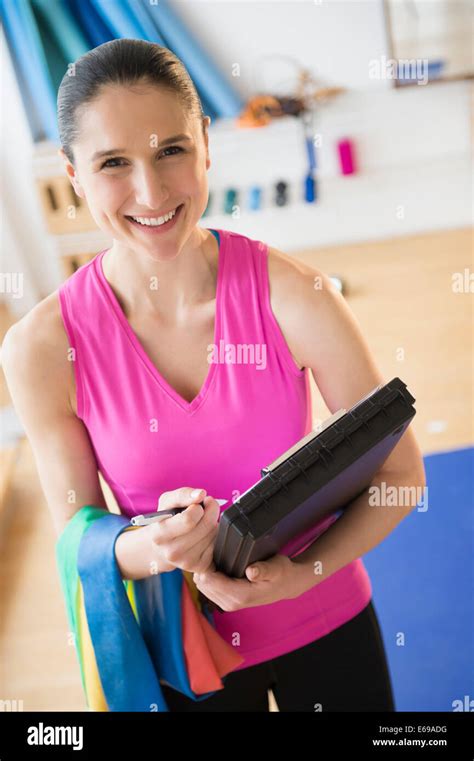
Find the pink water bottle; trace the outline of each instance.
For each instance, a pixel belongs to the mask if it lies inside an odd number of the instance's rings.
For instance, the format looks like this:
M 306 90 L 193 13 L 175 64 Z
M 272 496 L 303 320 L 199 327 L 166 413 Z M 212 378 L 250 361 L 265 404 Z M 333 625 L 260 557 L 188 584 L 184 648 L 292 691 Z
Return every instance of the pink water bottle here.
M 341 170 L 341 174 L 346 175 L 351 174 L 356 172 L 355 157 L 354 144 L 350 139 L 345 138 L 338 141 L 337 145 Z

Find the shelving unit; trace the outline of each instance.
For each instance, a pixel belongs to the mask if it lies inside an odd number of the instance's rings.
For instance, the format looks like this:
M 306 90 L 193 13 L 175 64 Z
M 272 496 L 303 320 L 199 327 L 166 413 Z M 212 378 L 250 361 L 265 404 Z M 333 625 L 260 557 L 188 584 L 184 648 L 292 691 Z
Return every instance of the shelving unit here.
M 315 203 L 304 202 L 303 185 L 308 163 L 300 120 L 290 116 L 276 120 L 266 127 L 251 129 L 237 128 L 233 119 L 223 119 L 211 124 L 209 133 L 211 164 L 208 174 L 211 202 L 200 223 L 204 227 L 225 228 L 266 242 L 290 253 L 313 247 L 346 244 L 468 226 L 471 222 L 472 173 L 471 136 L 464 123 L 452 120 L 448 112 L 439 115 L 439 100 L 434 91 L 371 94 L 351 92 L 323 108 L 315 121 L 315 130 L 322 138 L 316 153 L 317 198 Z M 36 183 L 45 223 L 65 277 L 112 242 L 98 229 L 87 207 L 74 193 L 54 144 L 42 143 L 35 146 L 33 161 Z M 343 176 L 339 172 L 336 141 L 346 134 L 355 141 L 357 173 Z M 261 207 L 257 212 L 246 208 L 247 192 L 255 183 L 263 189 Z M 234 187 L 240 194 L 235 215 L 223 213 L 225 191 Z M 277 207 L 272 197 L 279 179 L 288 183 L 288 205 Z M 461 102 L 467 105 L 466 93 L 472 94 L 472 85 L 457 82 L 448 92 L 457 90 Z M 445 129 L 451 132 L 450 141 L 440 143 L 439 136 Z M 403 107 L 410 116 L 410 121 L 398 110 Z

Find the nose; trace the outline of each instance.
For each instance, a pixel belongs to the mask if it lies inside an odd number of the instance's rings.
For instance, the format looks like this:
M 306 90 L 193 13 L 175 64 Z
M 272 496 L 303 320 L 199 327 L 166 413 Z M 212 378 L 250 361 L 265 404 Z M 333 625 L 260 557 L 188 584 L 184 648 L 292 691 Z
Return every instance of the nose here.
M 135 195 L 138 206 L 147 206 L 151 209 L 162 209 L 169 197 L 169 194 L 156 167 L 151 167 L 147 165 L 137 170 L 135 182 Z

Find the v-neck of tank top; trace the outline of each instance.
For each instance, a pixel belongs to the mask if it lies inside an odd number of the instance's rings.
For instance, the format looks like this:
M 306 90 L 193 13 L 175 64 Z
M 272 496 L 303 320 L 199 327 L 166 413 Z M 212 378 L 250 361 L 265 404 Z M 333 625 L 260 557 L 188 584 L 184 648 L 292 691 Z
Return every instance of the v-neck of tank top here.
M 96 275 L 119 323 L 134 349 L 155 380 L 183 410 L 189 413 L 195 412 L 204 400 L 220 363 L 211 362 L 206 378 L 197 395 L 189 402 L 181 396 L 171 384 L 167 381 L 154 364 L 128 321 L 118 300 L 111 286 L 105 276 L 102 265 L 103 258 L 108 249 L 106 249 L 94 259 Z M 219 251 L 218 256 L 218 267 L 216 287 L 216 298 L 214 328 L 214 345 L 220 346 L 221 331 L 223 292 L 223 275 L 227 242 L 228 238 L 226 230 L 217 230 L 219 237 L 215 236 L 218 240 Z M 212 233 L 216 231 L 207 228 Z

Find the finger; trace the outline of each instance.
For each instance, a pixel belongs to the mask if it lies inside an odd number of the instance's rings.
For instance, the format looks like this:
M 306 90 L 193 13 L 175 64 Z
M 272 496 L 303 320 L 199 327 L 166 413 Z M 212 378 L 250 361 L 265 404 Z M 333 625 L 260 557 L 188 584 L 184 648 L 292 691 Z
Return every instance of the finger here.
M 197 563 L 193 567 L 193 571 L 198 574 L 206 572 L 210 566 L 212 562 L 214 547 L 214 541 L 212 541 L 204 551 L 201 555 Z
M 180 514 L 150 526 L 157 526 L 152 534 L 152 539 L 158 543 L 176 543 L 174 549 L 189 549 L 205 538 L 216 533 L 220 507 L 217 501 L 212 498 L 206 498 L 204 508 L 200 505 L 192 504 Z
M 217 605 L 218 612 L 225 612 L 228 601 L 223 599 L 223 597 L 212 592 L 208 594 L 203 592 L 199 590 L 207 602 L 209 606 L 211 611 L 213 611 Z
M 203 572 L 202 573 L 212 574 L 217 572 L 217 570 L 214 562 L 213 559 L 212 560 L 208 568 Z
M 245 572 L 248 579 L 253 582 L 270 581 L 274 578 L 276 569 L 271 567 L 271 563 L 260 561 L 261 562 L 252 563 L 246 568 Z
M 174 543 L 171 544 L 172 552 L 176 551 L 177 555 L 181 554 L 185 555 L 186 559 L 182 566 L 183 569 L 201 573 L 206 571 L 212 559 L 214 549 L 215 535 L 207 536 L 199 542 L 192 546 L 191 548 L 187 547 L 183 550 L 178 549 L 174 551 Z
M 257 564 L 252 566 L 248 566 L 245 571 L 246 576 L 250 581 L 254 582 L 262 580 L 261 572 Z
M 205 591 L 206 588 L 214 593 L 223 595 L 225 597 L 232 597 L 234 594 L 237 598 L 248 591 L 250 582 L 246 579 L 240 579 L 230 578 L 220 572 L 217 571 L 212 573 L 206 572 L 196 575 L 195 583 L 201 585 Z
M 181 487 L 181 488 L 165 492 L 160 495 L 158 502 L 157 511 L 175 507 L 186 507 L 193 503 L 198 503 L 203 500 L 207 493 L 205 489 L 195 489 L 192 487 Z
M 194 534 L 189 533 L 184 537 L 177 538 L 162 545 L 162 550 L 166 559 L 177 567 L 183 570 L 196 571 L 205 571 L 208 567 L 214 548 L 217 527 L 214 527 L 210 534 L 206 534 L 201 540 L 191 545 L 190 542 L 198 530 L 196 528 Z M 206 558 L 204 562 L 202 560 L 202 555 L 207 552 Z M 160 539 L 158 538 L 155 543 L 160 546 Z
M 173 541 L 175 538 L 183 536 L 196 528 L 204 515 L 203 509 L 200 505 L 192 504 L 179 514 L 167 518 L 163 520 L 154 522 L 149 525 L 151 540 L 157 544 L 164 544 Z
M 239 603 L 239 607 L 243 607 L 246 603 L 248 598 L 248 591 L 250 586 L 247 581 L 243 582 L 244 586 L 235 585 L 224 588 L 219 584 L 212 581 L 201 581 L 206 575 L 194 573 L 193 579 L 199 591 L 207 598 L 219 606 L 223 612 L 229 608 L 229 604 Z
M 206 567 L 201 570 L 204 571 L 211 567 L 212 559 L 217 534 L 219 527 L 216 521 L 219 511 L 219 503 L 214 500 L 214 505 L 209 504 L 205 506 L 206 515 L 192 532 L 172 540 L 168 543 L 172 548 L 182 552 L 188 552 L 193 551 L 203 553 L 207 551 L 210 556 L 210 560 Z

